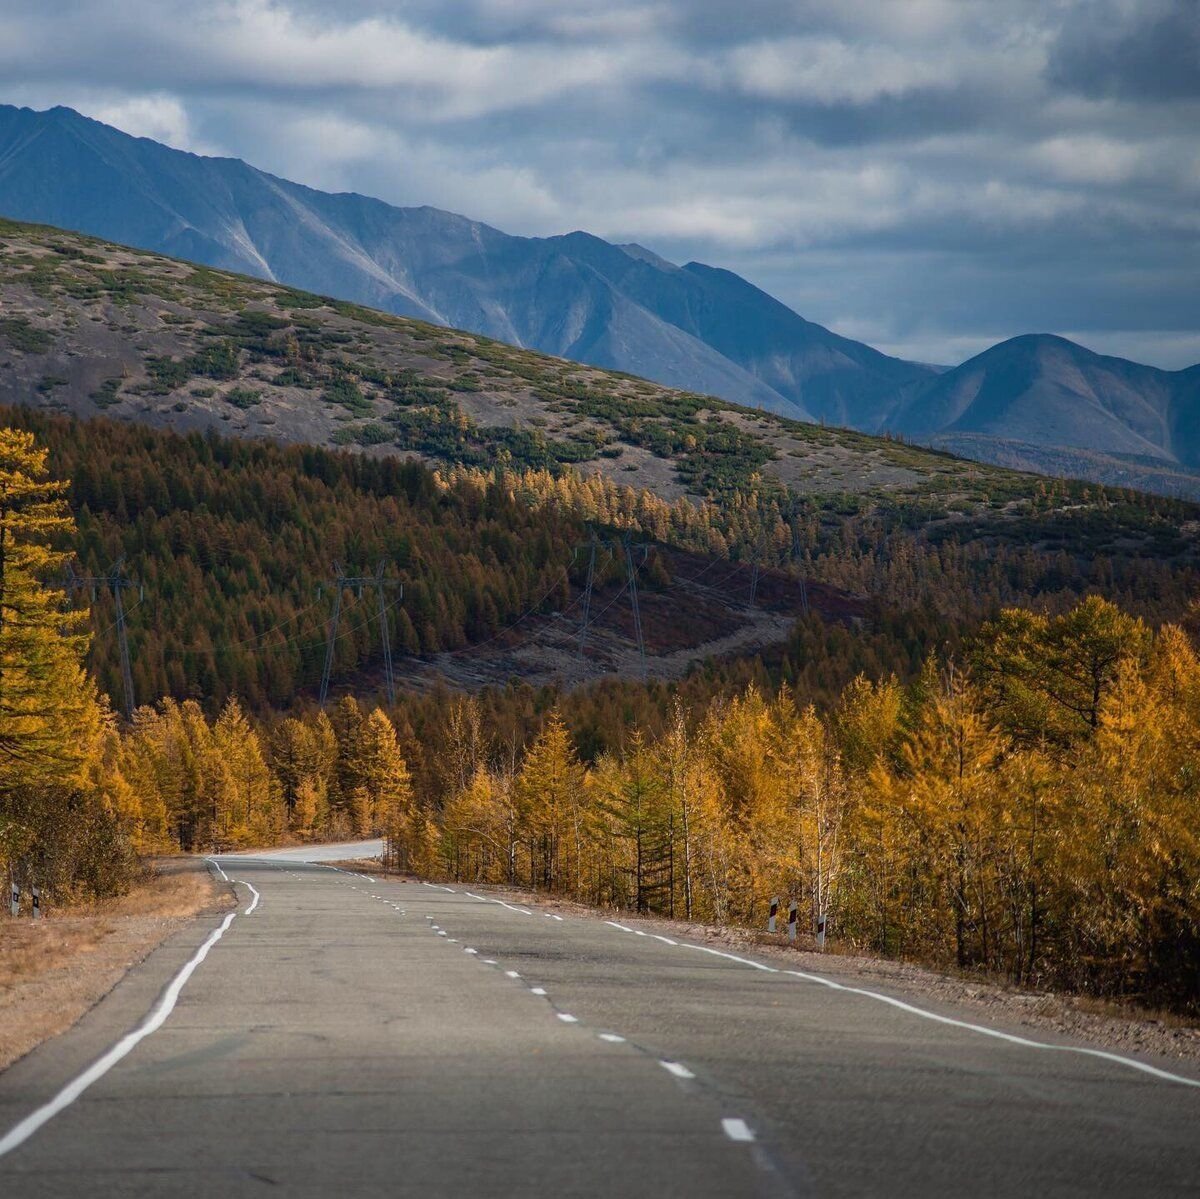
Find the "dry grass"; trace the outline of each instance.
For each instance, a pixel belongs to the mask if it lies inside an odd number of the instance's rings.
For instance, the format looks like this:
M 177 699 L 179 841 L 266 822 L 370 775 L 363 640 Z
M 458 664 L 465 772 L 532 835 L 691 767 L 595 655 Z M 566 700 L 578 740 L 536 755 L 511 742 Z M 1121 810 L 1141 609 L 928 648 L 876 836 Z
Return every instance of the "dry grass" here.
M 232 900 L 228 892 L 201 869 L 151 873 L 128 894 L 114 900 L 51 912 L 41 921 L 0 919 L 0 1068 L 6 1067 L 45 1039 L 71 1026 L 156 946 L 200 912 L 228 907 Z

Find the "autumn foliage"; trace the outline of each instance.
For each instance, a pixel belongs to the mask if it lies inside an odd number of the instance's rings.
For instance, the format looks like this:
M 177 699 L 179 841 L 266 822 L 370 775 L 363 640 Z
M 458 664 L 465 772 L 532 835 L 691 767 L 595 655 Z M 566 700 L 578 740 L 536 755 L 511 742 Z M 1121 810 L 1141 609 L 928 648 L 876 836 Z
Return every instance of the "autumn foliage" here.
M 189 438 L 171 442 L 175 470 L 155 475 L 147 439 L 123 490 L 100 468 L 75 483 L 87 522 L 80 533 L 31 433 L 0 430 L 0 855 L 11 876 L 63 895 L 119 890 L 137 853 L 220 851 L 290 841 L 382 836 L 391 866 L 427 876 L 510 884 L 593 903 L 690 919 L 761 926 L 773 894 L 798 899 L 808 928 L 823 920 L 838 943 L 1014 979 L 1200 1011 L 1200 669 L 1192 614 L 1176 624 L 1157 615 L 1177 603 L 1188 576 L 1163 566 L 1140 581 L 1141 617 L 1093 593 L 1059 561 L 1041 551 L 918 546 L 864 526 L 807 559 L 823 578 L 908 605 L 850 626 L 806 619 L 772 667 L 704 668 L 677 686 L 608 682 L 570 696 L 518 687 L 469 696 L 407 694 L 389 711 L 343 697 L 328 710 L 271 711 L 271 695 L 293 699 L 313 660 L 300 635 L 267 640 L 276 627 L 315 621 L 292 577 L 280 598 L 266 583 L 288 568 L 287 546 L 313 579 L 319 561 L 311 524 L 295 527 L 285 516 L 298 511 L 359 548 L 391 547 L 413 573 L 416 649 L 481 638 L 546 585 L 566 591 L 562 562 L 584 516 L 731 553 L 747 531 L 777 528 L 768 518 L 741 528 L 608 487 L 537 476 L 435 477 L 420 469 Z M 119 510 L 168 590 L 168 564 L 193 558 L 221 575 L 192 633 L 205 644 L 184 651 L 182 608 L 172 616 L 140 679 L 170 682 L 120 728 L 86 672 L 88 614 L 73 610 L 60 584 L 72 538 L 94 559 L 120 549 L 127 534 Z M 259 594 L 223 647 L 213 637 L 236 595 Z M 229 484 L 264 472 L 250 497 Z M 232 696 L 237 678 L 249 682 L 250 706 Z M 1025 587 L 1042 602 L 1004 603 Z M 366 644 L 350 644 L 345 665 L 359 661 Z M 116 444 L 150 435 L 107 431 Z
M 1021 983 L 1062 986 L 1194 1009 L 1200 1002 L 1200 667 L 1195 646 L 1178 626 L 1156 632 L 1095 597 L 1054 619 L 1008 610 L 980 631 L 964 664 L 929 664 L 912 685 L 858 677 L 831 711 L 819 712 L 785 687 L 769 697 L 753 687 L 692 717 L 681 708 L 653 743 L 631 731 L 622 747 L 583 767 L 555 713 L 520 763 L 481 751 L 464 784 L 441 796 L 444 866 L 455 877 L 548 889 L 584 900 L 689 918 L 762 925 L 771 895 L 798 897 L 810 929 L 821 916 L 841 941 L 883 953 L 998 974 Z

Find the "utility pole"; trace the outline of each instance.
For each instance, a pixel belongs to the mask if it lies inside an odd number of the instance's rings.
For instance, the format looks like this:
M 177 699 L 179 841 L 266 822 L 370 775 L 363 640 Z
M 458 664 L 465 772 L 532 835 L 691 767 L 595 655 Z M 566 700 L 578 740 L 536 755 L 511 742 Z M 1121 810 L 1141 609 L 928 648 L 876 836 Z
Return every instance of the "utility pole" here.
M 381 643 L 384 657 L 385 683 L 389 704 L 395 704 L 395 681 L 385 598 L 386 588 L 400 587 L 399 596 L 403 597 L 403 585 L 397 580 L 390 580 L 384 577 L 386 562 L 380 559 L 374 576 L 348 576 L 339 562 L 333 562 L 334 577 L 331 582 L 334 589 L 333 607 L 328 629 L 326 653 L 319 695 L 319 706 L 324 709 L 331 679 L 341 613 L 343 592 L 348 588 L 353 588 L 359 598 L 363 595 L 364 588 L 371 587 L 377 588 Z
M 581 659 L 584 655 L 586 642 L 589 629 L 590 610 L 594 584 L 596 559 L 598 541 L 594 527 L 591 531 L 589 546 L 589 556 L 584 596 L 582 618 L 579 639 L 579 652 Z
M 126 718 L 131 718 L 135 709 L 135 701 L 123 593 L 137 585 L 144 599 L 144 589 L 124 574 L 124 558 L 117 560 L 106 576 L 79 576 L 69 566 L 65 586 L 71 594 L 88 587 L 94 602 L 101 587 L 110 590 L 113 594 L 116 616 L 116 627 L 124 695 L 124 707 Z
M 643 679 L 647 674 L 646 653 L 639 605 L 637 585 L 637 571 L 633 558 L 633 549 L 630 539 L 630 535 L 627 531 L 622 539 L 626 558 L 630 596 L 635 633 L 641 661 Z M 642 563 L 644 562 L 649 548 L 643 545 Z

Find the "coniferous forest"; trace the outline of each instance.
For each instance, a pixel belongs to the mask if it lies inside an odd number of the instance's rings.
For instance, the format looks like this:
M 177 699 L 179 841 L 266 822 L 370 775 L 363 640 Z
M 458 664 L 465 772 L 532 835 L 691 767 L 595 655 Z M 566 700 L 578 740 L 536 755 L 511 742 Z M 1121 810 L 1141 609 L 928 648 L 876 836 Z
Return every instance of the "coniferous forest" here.
M 515 885 L 595 903 L 718 923 L 761 924 L 771 895 L 792 895 L 845 946 L 1195 1012 L 1200 1004 L 1199 692 L 1195 571 L 1184 504 L 1130 495 L 1077 494 L 1040 482 L 1021 520 L 941 519 L 935 537 L 915 513 L 744 494 L 719 508 L 676 503 L 569 473 L 431 470 L 417 462 L 17 413 L 0 444 L 0 734 L 5 862 L 62 897 L 119 891 L 140 854 L 382 834 L 396 866 L 430 876 Z M 852 617 L 811 612 L 771 651 L 703 663 L 675 682 L 615 677 L 575 690 L 513 682 L 477 692 L 404 688 L 389 706 L 372 683 L 317 709 L 333 561 L 364 575 L 379 561 L 404 594 L 385 608 L 394 645 L 415 656 L 506 637 L 526 614 L 565 608 L 581 581 L 572 550 L 596 524 L 710 556 L 758 560 L 860 598 Z M 378 632 L 369 606 L 345 622 L 332 665 L 335 681 L 373 677 Z M 126 720 L 111 591 L 68 584 L 107 576 L 120 567 L 137 710 Z

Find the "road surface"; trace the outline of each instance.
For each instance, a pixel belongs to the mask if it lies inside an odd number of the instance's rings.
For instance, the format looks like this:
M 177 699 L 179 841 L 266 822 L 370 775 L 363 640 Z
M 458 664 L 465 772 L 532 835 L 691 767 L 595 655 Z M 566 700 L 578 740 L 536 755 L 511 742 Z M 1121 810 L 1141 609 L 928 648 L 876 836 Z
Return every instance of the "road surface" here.
M 380 880 L 294 859 L 220 858 L 242 901 L 237 915 L 202 922 L 157 950 L 69 1033 L 50 1041 L 0 1077 L 0 1193 L 22 1196 L 388 1195 L 393 1196 L 1184 1195 L 1200 1190 L 1200 1085 L 1200 1072 L 1176 1064 L 1144 1061 L 1156 1074 L 1015 1028 L 1009 1041 L 952 1022 L 978 1019 L 938 1007 L 949 1022 L 704 946 L 678 942 L 647 923 L 562 917 L 464 888 Z

